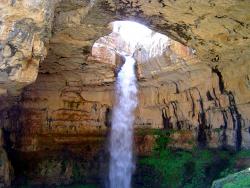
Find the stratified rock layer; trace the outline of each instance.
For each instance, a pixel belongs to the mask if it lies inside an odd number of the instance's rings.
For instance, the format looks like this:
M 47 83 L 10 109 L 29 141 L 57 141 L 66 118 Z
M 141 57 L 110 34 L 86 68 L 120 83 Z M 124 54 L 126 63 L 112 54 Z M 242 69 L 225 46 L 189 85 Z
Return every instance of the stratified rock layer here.
M 94 156 L 105 142 L 110 121 L 114 99 L 114 84 L 117 67 L 122 61 L 118 55 L 113 54 L 109 55 L 101 54 L 99 59 L 91 56 L 91 48 L 98 39 L 109 34 L 111 30 L 108 26 L 110 22 L 118 20 L 133 20 L 144 24 L 150 28 L 174 39 L 166 53 L 145 63 L 140 62 L 141 55 L 138 51 L 139 104 L 136 114 L 136 129 L 173 129 L 178 131 L 171 136 L 175 141 L 172 146 L 189 148 L 196 144 L 200 146 L 244 148 L 250 148 L 250 67 L 249 58 L 250 54 L 249 29 L 250 20 L 249 13 L 250 5 L 247 0 L 213 1 L 132 1 L 115 0 L 101 1 L 69 0 L 53 1 L 46 0 L 40 1 L 31 0 L 11 1 L 5 0 L 0 3 L 0 95 L 1 99 L 0 114 L 0 124 L 7 138 L 7 148 L 25 152 L 43 152 L 49 150 L 60 150 L 64 148 L 82 153 L 87 156 Z M 154 137 L 147 135 L 139 135 L 135 138 L 139 154 L 148 154 L 153 147 Z M 195 54 L 190 54 L 190 48 L 194 49 Z M 105 63 L 112 56 L 112 63 Z

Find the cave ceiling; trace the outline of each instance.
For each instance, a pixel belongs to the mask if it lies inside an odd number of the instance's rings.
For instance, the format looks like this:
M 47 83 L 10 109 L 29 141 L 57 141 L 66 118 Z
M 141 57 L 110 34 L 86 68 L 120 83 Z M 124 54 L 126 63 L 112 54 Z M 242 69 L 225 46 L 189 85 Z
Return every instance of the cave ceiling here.
M 160 83 L 166 81 L 178 81 L 190 79 L 190 72 L 206 72 L 209 67 L 216 67 L 223 70 L 228 64 L 246 62 L 249 58 L 249 28 L 250 20 L 248 12 L 250 8 L 248 1 L 238 1 L 234 0 L 226 1 L 192 1 L 188 0 L 172 1 L 161 1 L 111 0 L 103 1 L 99 0 L 93 1 L 80 0 L 42 1 L 24 0 L 22 1 L 4 1 L 1 5 L 1 49 L 2 54 L 1 75 L 1 83 L 2 93 L 7 92 L 15 94 L 19 92 L 21 88 L 35 81 L 38 73 L 46 76 L 46 83 L 49 76 L 53 80 L 59 79 L 56 88 L 60 87 L 67 82 L 79 82 L 83 85 L 103 85 L 114 81 L 114 65 L 103 64 L 90 57 L 93 44 L 101 37 L 108 35 L 111 31 L 110 23 L 119 20 L 131 20 L 143 24 L 153 30 L 166 35 L 178 43 L 177 52 L 184 53 L 181 45 L 195 49 L 195 56 L 180 64 L 166 65 L 162 67 L 158 64 L 151 63 L 151 68 L 141 66 L 142 80 L 149 79 L 156 80 Z M 38 82 L 44 80 L 45 76 L 38 76 Z M 160 67 L 158 72 L 153 69 Z

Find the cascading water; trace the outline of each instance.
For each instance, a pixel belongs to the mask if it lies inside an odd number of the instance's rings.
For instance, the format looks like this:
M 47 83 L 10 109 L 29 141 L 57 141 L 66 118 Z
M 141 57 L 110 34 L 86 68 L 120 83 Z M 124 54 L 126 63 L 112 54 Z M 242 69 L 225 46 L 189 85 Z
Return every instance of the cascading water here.
M 135 60 L 130 56 L 125 56 L 126 60 L 119 73 L 116 84 L 116 92 L 117 102 L 113 109 L 112 122 L 111 134 L 110 143 L 110 155 L 109 174 L 109 178 L 110 188 L 129 188 L 131 183 L 131 177 L 134 169 L 133 156 L 133 131 L 134 115 L 134 111 L 137 105 L 137 83 L 135 71 L 134 67 L 135 65 Z
M 135 71 L 135 59 L 131 56 L 125 56 L 126 60 L 119 73 L 118 74 L 116 85 L 116 104 L 113 109 L 111 133 L 109 151 L 110 149 L 109 179 L 109 188 L 131 188 L 131 178 L 135 166 L 133 162 L 133 135 L 134 111 L 137 105 L 137 83 Z M 113 33 L 109 36 L 114 38 L 115 43 L 109 46 L 110 38 L 104 38 L 95 44 L 93 48 L 100 48 L 104 47 L 110 51 L 120 54 L 134 54 L 138 58 L 135 54 L 143 49 L 147 54 L 148 58 L 152 58 L 162 54 L 170 44 L 169 38 L 164 35 L 157 33 L 142 25 L 135 22 L 127 21 L 117 21 L 113 23 Z M 117 41 L 118 38 L 121 41 Z

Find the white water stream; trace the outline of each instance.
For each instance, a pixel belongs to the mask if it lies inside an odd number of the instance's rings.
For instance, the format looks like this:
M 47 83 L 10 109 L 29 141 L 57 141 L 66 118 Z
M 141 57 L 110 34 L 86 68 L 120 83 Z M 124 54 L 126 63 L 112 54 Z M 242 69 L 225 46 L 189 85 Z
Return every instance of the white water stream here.
M 112 118 L 112 124 L 110 142 L 110 155 L 109 174 L 109 178 L 110 188 L 131 188 L 131 179 L 134 168 L 133 157 L 133 126 L 135 117 L 134 116 L 134 111 L 137 105 L 137 81 L 135 71 L 135 60 L 130 56 L 125 56 L 126 60 L 119 73 L 118 74 L 116 85 L 116 105 L 114 106 Z

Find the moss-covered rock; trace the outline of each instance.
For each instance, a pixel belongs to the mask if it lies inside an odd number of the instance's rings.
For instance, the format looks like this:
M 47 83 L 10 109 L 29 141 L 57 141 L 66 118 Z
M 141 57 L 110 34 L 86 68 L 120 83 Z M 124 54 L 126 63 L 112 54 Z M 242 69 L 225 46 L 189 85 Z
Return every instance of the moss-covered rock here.
M 241 171 L 237 173 L 231 174 L 224 178 L 214 181 L 211 188 L 249 188 L 250 186 L 250 168 L 247 169 L 242 171 Z

